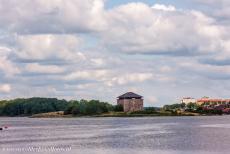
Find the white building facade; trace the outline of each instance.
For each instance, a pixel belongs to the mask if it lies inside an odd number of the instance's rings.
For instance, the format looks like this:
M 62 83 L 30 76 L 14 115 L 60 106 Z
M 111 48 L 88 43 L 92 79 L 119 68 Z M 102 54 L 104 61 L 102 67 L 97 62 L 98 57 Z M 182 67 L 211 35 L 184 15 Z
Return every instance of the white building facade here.
M 188 104 L 191 103 L 196 103 L 198 101 L 194 98 L 188 97 L 186 97 L 182 99 L 181 102 L 182 103 Z

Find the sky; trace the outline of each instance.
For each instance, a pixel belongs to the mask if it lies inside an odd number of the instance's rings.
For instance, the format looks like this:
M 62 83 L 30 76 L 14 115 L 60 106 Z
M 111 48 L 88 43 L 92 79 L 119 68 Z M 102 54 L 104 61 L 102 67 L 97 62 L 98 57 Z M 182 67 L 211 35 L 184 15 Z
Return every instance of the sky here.
M 53 97 L 61 99 L 98 99 L 116 104 L 116 97 L 126 92 L 131 91 L 144 96 L 145 106 L 161 106 L 178 102 L 183 97 L 190 97 L 199 98 L 205 96 L 216 98 L 230 98 L 230 92 L 230 8 L 230 0 L 83 0 L 0 0 L 0 99 L 7 99 L 37 97 Z

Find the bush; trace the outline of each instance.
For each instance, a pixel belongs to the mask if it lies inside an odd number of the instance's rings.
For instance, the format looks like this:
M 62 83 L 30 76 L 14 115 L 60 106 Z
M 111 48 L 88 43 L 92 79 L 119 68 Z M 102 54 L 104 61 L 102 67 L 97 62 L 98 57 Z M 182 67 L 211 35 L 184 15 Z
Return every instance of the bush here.
M 223 111 L 222 110 L 210 109 L 205 109 L 197 111 L 198 113 L 210 115 L 222 115 L 223 113 Z
M 121 105 L 116 105 L 115 104 L 114 109 L 113 111 L 118 112 L 123 112 L 123 106 Z
M 178 109 L 186 107 L 185 106 L 185 104 L 183 103 L 179 104 L 175 104 L 169 105 L 164 105 L 163 108 L 165 111 L 169 111 Z
M 156 108 L 154 107 L 145 107 L 144 109 L 145 111 L 149 111 L 156 112 Z
M 147 109 L 147 110 L 140 111 L 136 111 L 129 113 L 132 114 L 153 114 L 158 113 L 154 110 Z
M 70 103 L 66 110 L 65 109 L 64 114 L 82 115 L 92 115 L 104 113 L 108 112 L 113 110 L 113 106 L 110 104 L 103 102 L 101 102 L 97 100 L 89 100 L 91 101 L 84 100 L 80 100 L 79 102 L 77 101 Z

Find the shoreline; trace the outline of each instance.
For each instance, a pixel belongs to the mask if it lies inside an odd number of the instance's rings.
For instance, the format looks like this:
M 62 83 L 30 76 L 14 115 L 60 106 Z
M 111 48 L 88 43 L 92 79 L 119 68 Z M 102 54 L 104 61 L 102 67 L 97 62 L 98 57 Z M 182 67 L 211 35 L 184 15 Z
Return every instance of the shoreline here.
M 133 118 L 137 117 L 135 118 L 154 117 L 204 117 L 221 116 L 228 116 L 226 115 L 140 115 L 124 116 L 103 116 L 99 115 L 85 116 L 74 116 L 70 115 L 62 116 L 41 116 L 34 115 L 30 116 L 0 116 L 0 118 L 32 118 L 30 119 L 35 118 L 45 118 L 49 119 L 50 117 L 50 119 L 55 118 L 68 118 L 66 119 L 71 118 L 69 119 L 74 118 L 114 118 L 112 117 L 117 118 L 115 117 L 120 118 Z
M 121 112 L 111 112 L 102 114 L 90 115 L 75 115 L 67 114 L 69 115 L 64 115 L 64 112 L 60 111 L 58 112 L 45 113 L 30 115 L 32 116 L 27 116 L 30 118 L 95 118 L 112 117 L 176 117 L 193 116 L 217 116 L 217 115 L 206 115 L 197 113 L 193 113 L 187 112 L 185 113 L 173 114 L 169 112 L 159 112 L 148 114 L 137 114 Z
M 0 118 L 8 118 L 13 117 L 11 118 L 18 117 L 35 118 L 94 118 L 119 117 L 123 118 L 122 117 L 126 118 L 131 117 L 129 118 L 136 117 L 177 117 L 200 116 L 221 116 L 223 115 L 214 114 L 204 114 L 188 112 L 177 113 L 163 112 L 159 112 L 147 114 L 128 113 L 122 112 L 111 112 L 102 114 L 90 115 L 73 115 L 71 114 L 65 115 L 63 111 L 56 111 L 58 112 L 53 112 L 43 113 L 31 115 L 12 116 L 0 116 Z M 222 114 L 224 115 L 226 114 Z

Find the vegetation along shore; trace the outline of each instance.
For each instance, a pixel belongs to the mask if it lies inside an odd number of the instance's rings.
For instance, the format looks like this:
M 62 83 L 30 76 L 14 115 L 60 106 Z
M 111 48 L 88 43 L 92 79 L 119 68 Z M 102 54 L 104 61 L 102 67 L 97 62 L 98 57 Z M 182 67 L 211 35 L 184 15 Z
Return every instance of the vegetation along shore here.
M 143 111 L 129 112 L 123 112 L 123 107 L 120 105 L 113 105 L 107 102 L 102 102 L 98 100 L 70 100 L 72 101 L 61 100 L 54 98 L 39 98 L 35 98 L 21 99 L 8 100 L 4 100 L 0 101 L 0 116 L 8 116 L 12 117 L 19 116 L 25 116 L 37 118 L 48 117 L 46 118 L 59 117 L 131 117 L 154 116 L 188 116 L 211 115 L 221 115 L 224 113 L 220 110 L 215 109 L 209 110 L 205 109 L 201 106 L 196 105 L 191 103 L 187 104 L 187 105 L 183 103 L 179 104 L 167 105 L 161 108 L 155 107 L 145 107 Z

